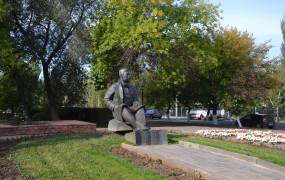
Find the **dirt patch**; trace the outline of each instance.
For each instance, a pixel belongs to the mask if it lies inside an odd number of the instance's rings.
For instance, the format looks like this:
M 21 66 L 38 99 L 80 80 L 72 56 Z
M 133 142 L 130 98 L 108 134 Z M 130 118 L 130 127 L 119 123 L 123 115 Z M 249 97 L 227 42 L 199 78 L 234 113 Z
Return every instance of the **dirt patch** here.
M 121 157 L 125 158 L 130 159 L 136 164 L 150 170 L 153 170 L 160 173 L 163 176 L 167 177 L 167 179 L 172 180 L 191 180 L 202 180 L 204 179 L 200 173 L 195 171 L 190 173 L 181 170 L 176 168 L 172 168 L 164 164 L 163 165 L 161 160 L 154 160 L 151 158 L 147 156 L 142 156 L 136 153 L 132 152 L 120 147 L 117 147 L 112 149 L 112 153 Z
M 11 142 L 1 142 L 0 145 L 0 179 L 7 180 L 21 180 L 23 179 L 21 175 L 17 169 L 15 164 L 12 161 L 8 160 L 8 156 L 10 151 L 15 145 L 19 143 L 19 141 L 13 141 Z

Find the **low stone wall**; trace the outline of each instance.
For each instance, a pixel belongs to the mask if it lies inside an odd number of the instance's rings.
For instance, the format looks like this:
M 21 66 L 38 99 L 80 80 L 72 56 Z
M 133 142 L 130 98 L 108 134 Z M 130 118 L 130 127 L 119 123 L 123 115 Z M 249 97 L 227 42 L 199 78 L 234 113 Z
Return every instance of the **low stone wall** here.
M 37 122 L 36 124 L 26 125 L 11 126 L 9 125 L 1 126 L 0 124 L 0 136 L 10 136 L 25 135 L 29 135 L 33 136 L 38 135 L 44 135 L 65 134 L 94 134 L 96 131 L 96 124 L 79 121 L 73 120 L 69 120 L 71 121 L 51 121 Z

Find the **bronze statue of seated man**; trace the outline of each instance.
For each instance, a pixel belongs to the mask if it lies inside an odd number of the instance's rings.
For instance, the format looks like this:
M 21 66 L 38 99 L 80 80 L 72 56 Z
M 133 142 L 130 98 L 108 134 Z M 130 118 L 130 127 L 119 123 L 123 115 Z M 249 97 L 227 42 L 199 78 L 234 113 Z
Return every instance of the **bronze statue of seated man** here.
M 148 128 L 146 125 L 144 110 L 144 106 L 139 103 L 137 89 L 131 84 L 130 83 L 130 74 L 128 70 L 129 69 L 124 68 L 119 71 L 119 81 L 113 84 L 107 91 L 105 95 L 104 100 L 107 106 L 113 113 L 114 118 L 127 124 L 131 125 L 133 129 L 140 130 L 147 130 Z

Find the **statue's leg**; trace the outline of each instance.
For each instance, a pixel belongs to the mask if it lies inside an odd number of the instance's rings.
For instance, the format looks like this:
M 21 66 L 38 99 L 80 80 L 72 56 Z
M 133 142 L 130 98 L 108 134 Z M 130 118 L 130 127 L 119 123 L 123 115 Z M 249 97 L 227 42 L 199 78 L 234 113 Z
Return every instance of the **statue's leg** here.
M 137 128 L 136 118 L 135 118 L 134 114 L 128 107 L 124 107 L 122 111 L 122 116 L 124 120 L 130 124 L 132 124 L 130 125 L 134 128 Z
M 148 129 L 148 127 L 146 125 L 145 115 L 144 108 L 141 108 L 137 110 L 135 114 L 136 122 L 138 130 L 139 129 Z

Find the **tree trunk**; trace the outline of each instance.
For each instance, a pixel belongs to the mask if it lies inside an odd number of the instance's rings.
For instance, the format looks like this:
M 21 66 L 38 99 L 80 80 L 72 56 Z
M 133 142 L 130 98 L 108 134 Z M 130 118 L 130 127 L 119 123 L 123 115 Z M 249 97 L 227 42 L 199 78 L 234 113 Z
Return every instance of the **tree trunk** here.
M 240 121 L 240 111 L 238 107 L 237 112 L 237 116 L 236 121 L 237 119 L 237 125 L 240 127 L 238 128 L 242 128 L 242 125 Z
M 188 114 L 187 112 L 187 117 L 191 116 L 190 115 L 191 107 L 190 105 L 187 106 L 187 110 Z
M 213 103 L 213 121 L 216 126 L 218 123 L 217 116 L 217 112 L 218 104 L 217 103 Z
M 30 96 L 26 93 L 27 91 L 23 85 L 22 83 L 24 83 L 19 77 L 17 73 L 16 78 L 16 82 L 17 92 L 20 102 L 20 103 L 22 107 L 23 113 L 25 120 L 26 121 L 28 122 L 26 123 L 30 123 L 31 119 L 30 107 L 29 103 L 27 99 L 27 96 Z
M 211 107 L 211 103 L 208 103 L 207 114 L 207 120 L 211 120 L 209 118 Z
M 48 103 L 49 109 L 51 120 L 59 120 L 58 112 L 56 106 L 55 98 L 55 94 L 53 90 L 52 84 L 51 83 L 49 74 L 48 69 L 48 65 L 44 63 L 43 64 L 43 73 L 44 79 L 45 89 L 47 93 L 48 99 Z
M 276 110 L 276 119 L 278 123 L 280 121 L 279 112 L 279 107 L 277 105 Z
M 166 114 L 168 120 L 170 118 L 169 113 L 171 106 L 169 103 Z
M 189 123 L 190 117 L 191 106 L 189 104 L 187 107 L 188 110 L 186 111 L 188 111 L 187 116 L 187 120 Z

